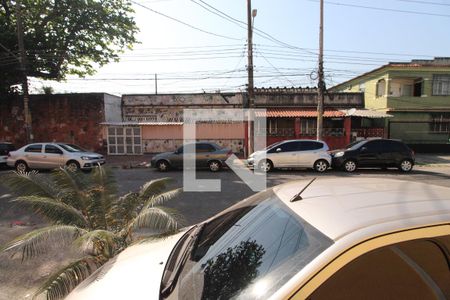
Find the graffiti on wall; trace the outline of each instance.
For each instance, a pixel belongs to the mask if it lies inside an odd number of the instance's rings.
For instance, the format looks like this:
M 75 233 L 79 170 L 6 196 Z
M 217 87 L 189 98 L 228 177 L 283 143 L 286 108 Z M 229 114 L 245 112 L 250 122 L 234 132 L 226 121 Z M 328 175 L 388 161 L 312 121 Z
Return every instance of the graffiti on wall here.
M 183 94 L 161 95 L 123 95 L 123 106 L 176 106 L 185 105 L 187 106 L 198 105 L 202 106 L 207 105 L 242 105 L 243 101 L 243 95 L 240 93 L 220 93 L 208 94 Z

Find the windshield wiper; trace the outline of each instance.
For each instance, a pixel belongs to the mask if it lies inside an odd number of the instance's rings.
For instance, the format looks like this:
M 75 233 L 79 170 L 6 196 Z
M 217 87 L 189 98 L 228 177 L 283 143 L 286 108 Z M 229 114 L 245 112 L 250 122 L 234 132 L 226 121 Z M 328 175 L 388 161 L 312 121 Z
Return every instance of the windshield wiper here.
M 185 246 L 178 263 L 175 267 L 167 284 L 163 287 L 161 287 L 160 298 L 165 298 L 169 296 L 173 291 L 178 281 L 178 279 L 181 273 L 188 258 L 191 258 L 194 254 L 198 245 L 199 238 L 204 228 L 207 223 L 201 224 L 196 226 L 198 227 L 189 235 L 190 240 L 186 242 L 186 246 Z

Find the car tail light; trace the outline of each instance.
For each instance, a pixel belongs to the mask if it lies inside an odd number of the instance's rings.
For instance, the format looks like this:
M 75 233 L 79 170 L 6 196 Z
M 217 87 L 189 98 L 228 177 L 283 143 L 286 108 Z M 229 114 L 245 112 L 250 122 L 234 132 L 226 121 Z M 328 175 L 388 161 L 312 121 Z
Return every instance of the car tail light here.
M 227 157 L 231 156 L 233 154 L 232 150 L 229 150 L 227 153 Z

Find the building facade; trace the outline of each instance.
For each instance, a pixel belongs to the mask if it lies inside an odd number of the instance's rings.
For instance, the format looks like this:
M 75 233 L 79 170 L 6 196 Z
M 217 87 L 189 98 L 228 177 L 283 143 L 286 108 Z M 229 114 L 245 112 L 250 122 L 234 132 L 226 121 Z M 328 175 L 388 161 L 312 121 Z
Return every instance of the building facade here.
M 378 125 L 384 126 L 389 138 L 401 139 L 417 150 L 422 151 L 450 152 L 450 58 L 436 58 L 432 60 L 413 60 L 407 63 L 390 63 L 381 67 L 333 87 L 332 91 L 353 92 L 364 92 L 365 107 L 374 110 L 385 112 L 393 116 Z
M 202 94 L 165 94 L 143 95 L 122 95 L 122 114 L 123 120 L 119 122 L 104 122 L 107 128 L 108 140 L 108 153 L 112 155 L 126 155 L 172 151 L 183 144 L 183 109 L 226 109 L 243 107 L 243 93 L 220 93 L 210 94 L 204 93 Z M 236 153 L 243 153 L 244 149 L 245 129 L 243 122 L 206 122 L 197 125 L 196 136 L 198 140 L 215 142 L 220 146 L 230 148 Z
M 292 88 L 274 89 L 256 88 L 255 93 L 255 108 L 266 108 L 265 116 L 267 120 L 266 128 L 267 144 L 289 139 L 315 139 L 317 127 L 317 107 L 318 99 L 317 88 Z M 341 148 L 353 141 L 358 139 L 372 137 L 383 137 L 385 133 L 383 128 L 374 126 L 375 120 L 384 119 L 390 116 L 384 113 L 364 109 L 364 94 L 359 92 L 347 92 L 330 94 L 326 95 L 324 102 L 323 127 L 323 139 L 331 149 Z
M 33 142 L 50 142 L 54 141 L 72 143 L 93 151 L 106 152 L 106 133 L 99 123 L 121 121 L 121 101 L 120 97 L 102 93 L 84 93 L 80 94 L 31 95 L 29 104 L 32 121 Z M 0 99 L 0 141 L 6 141 L 14 143 L 17 148 L 26 144 L 26 137 L 23 107 L 23 100 L 19 97 Z

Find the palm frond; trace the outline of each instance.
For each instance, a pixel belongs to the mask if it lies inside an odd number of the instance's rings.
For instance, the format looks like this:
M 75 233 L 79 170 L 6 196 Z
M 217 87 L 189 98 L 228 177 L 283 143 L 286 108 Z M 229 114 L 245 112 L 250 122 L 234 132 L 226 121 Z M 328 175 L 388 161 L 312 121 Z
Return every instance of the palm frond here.
M 113 232 L 105 230 L 95 230 L 86 233 L 75 240 L 73 244 L 80 248 L 84 253 L 91 255 L 99 255 L 101 254 L 106 257 L 113 257 L 118 249 L 125 246 L 120 236 L 119 236 Z
M 136 215 L 136 209 L 140 202 L 139 195 L 138 193 L 130 192 L 120 197 L 118 200 L 114 202 L 110 210 L 107 215 L 108 220 L 112 227 L 120 227 L 124 224 L 128 224 Z
M 24 196 L 33 195 L 46 197 L 51 198 L 58 198 L 58 190 L 47 176 L 44 176 L 36 171 L 30 171 L 32 172 L 24 173 L 14 172 L 8 175 L 4 176 L 2 184 L 11 190 L 15 195 L 20 196 Z
M 146 200 L 153 196 L 158 194 L 162 192 L 166 187 L 168 183 L 173 180 L 169 177 L 165 177 L 165 178 L 156 179 L 148 182 L 144 184 L 141 188 L 139 192 L 139 194 L 141 198 Z
M 82 211 L 87 209 L 88 202 L 86 198 L 88 197 L 87 189 L 91 188 L 92 183 L 89 179 L 89 175 L 84 174 L 80 172 L 71 172 L 66 169 L 68 168 L 60 168 L 52 172 L 52 176 L 53 180 L 58 187 L 60 191 L 60 197 L 64 203 L 69 204 Z
M 133 220 L 129 225 L 129 231 L 134 230 L 140 228 L 148 228 L 156 230 L 163 232 L 173 231 L 179 228 L 183 220 L 181 216 L 175 210 L 164 207 L 150 207 L 142 210 Z
M 182 188 L 178 188 L 166 192 L 151 196 L 149 200 L 146 202 L 144 207 L 148 208 L 149 207 L 158 206 L 169 200 L 174 198 L 180 194 L 182 190 Z
M 53 300 L 54 299 L 63 299 L 67 295 L 79 284 L 107 261 L 106 259 L 90 256 L 86 256 L 71 263 L 67 266 L 54 273 L 35 293 L 33 297 L 34 298 L 43 293 L 46 293 L 47 299 Z
M 58 201 L 54 199 L 38 196 L 23 196 L 15 199 L 10 202 L 16 203 L 20 206 L 29 208 L 35 213 L 42 216 L 47 219 L 54 224 L 59 224 L 74 225 L 83 228 L 87 226 L 87 222 L 82 213 L 73 207 Z
M 84 230 L 75 226 L 59 225 L 54 225 L 38 229 L 18 237 L 1 248 L 0 251 L 12 251 L 13 255 L 18 252 L 21 252 L 22 260 L 34 257 L 46 251 L 50 245 L 52 245 L 56 243 L 61 245 L 68 244 L 86 232 Z

